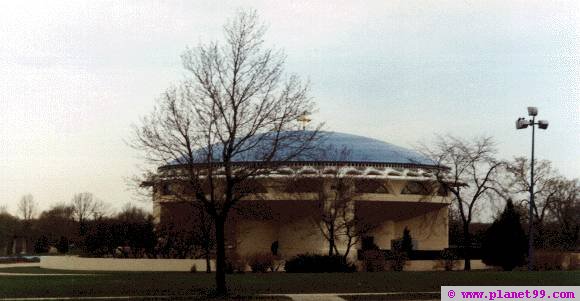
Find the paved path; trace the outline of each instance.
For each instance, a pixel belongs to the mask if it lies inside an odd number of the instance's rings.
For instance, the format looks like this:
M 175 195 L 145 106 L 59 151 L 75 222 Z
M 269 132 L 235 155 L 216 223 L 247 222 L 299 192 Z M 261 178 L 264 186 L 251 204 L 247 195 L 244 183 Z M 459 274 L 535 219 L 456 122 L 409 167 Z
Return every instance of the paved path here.
M 3 267 L 4 268 L 25 267 L 40 267 L 40 263 L 18 263 L 14 264 L 0 264 L 0 276 L 89 276 L 96 275 L 98 274 L 82 273 L 75 274 L 73 273 L 37 273 L 21 273 L 5 272 L 1 272 Z
M 342 294 L 330 294 L 268 294 L 262 296 L 280 296 L 289 297 L 295 301 L 345 301 L 345 299 L 339 296 L 366 296 L 371 297 L 401 295 L 400 301 L 413 301 L 400 293 L 364 293 Z M 42 300 L 46 301 L 59 300 L 119 300 L 142 299 L 142 300 L 149 299 L 187 299 L 187 296 L 181 296 L 162 295 L 158 296 L 117 296 L 85 297 L 56 297 L 34 298 L 0 298 L 1 301 L 17 301 Z M 439 299 L 421 299 L 421 301 L 435 301 Z M 402 294 L 408 294 L 407 292 Z
M 139 299 L 143 300 L 148 299 L 167 299 L 169 300 L 183 298 L 183 296 L 113 296 L 109 297 L 103 296 L 105 297 L 57 297 L 23 298 L 0 298 L 0 300 L 5 301 L 28 301 L 37 300 L 41 301 L 72 300 L 132 300 Z
M 40 267 L 40 263 L 12 263 L 10 264 L 0 264 L 0 269 L 5 268 L 23 267 Z
M 102 274 L 80 274 L 68 273 L 70 274 L 62 273 L 57 273 L 53 274 L 45 273 L 10 273 L 0 272 L 0 276 L 87 276 L 104 275 Z
M 283 295 L 289 297 L 293 300 L 296 301 L 347 301 L 335 294 L 286 294 L 288 295 Z
M 438 294 L 441 292 L 396 292 L 374 293 L 335 293 L 313 294 L 278 294 L 280 295 L 273 294 L 268 296 L 285 296 L 290 298 L 295 301 L 313 301 L 317 300 L 324 301 L 346 301 L 342 296 L 366 296 L 370 298 L 374 297 L 389 296 L 399 296 L 402 298 L 398 300 L 411 300 L 408 295 L 427 294 Z M 439 299 L 422 299 L 422 301 L 428 301 L 437 300 Z

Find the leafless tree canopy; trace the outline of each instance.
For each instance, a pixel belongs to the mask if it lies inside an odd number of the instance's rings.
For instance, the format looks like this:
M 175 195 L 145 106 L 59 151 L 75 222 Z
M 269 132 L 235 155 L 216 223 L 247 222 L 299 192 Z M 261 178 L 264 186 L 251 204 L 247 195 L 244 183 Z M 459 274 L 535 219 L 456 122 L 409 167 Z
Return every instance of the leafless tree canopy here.
M 65 203 L 61 203 L 53 206 L 48 210 L 47 211 L 43 211 L 40 216 L 42 218 L 58 218 L 68 220 L 73 220 L 74 218 L 74 209 L 72 206 L 64 204 Z
M 322 179 L 318 192 L 318 200 L 321 207 L 320 215 L 313 216 L 315 225 L 319 228 L 320 232 L 328 243 L 328 252 L 329 256 L 340 255 L 346 260 L 350 252 L 372 228 L 369 224 L 364 222 L 356 215 L 355 200 L 360 195 L 355 188 L 355 180 L 352 175 L 343 174 L 340 167 L 326 179 Z M 318 151 L 320 155 L 331 154 L 336 157 L 339 161 L 347 161 L 351 156 L 352 151 L 349 149 L 332 146 L 327 149 Z M 340 254 L 337 245 L 340 242 L 344 242 L 346 248 L 343 254 Z
M 328 251 L 329 256 L 340 255 L 346 260 L 352 250 L 361 240 L 363 236 L 367 234 L 372 230 L 372 226 L 362 220 L 356 215 L 355 202 L 356 197 L 361 194 L 355 191 L 355 180 L 352 176 L 346 175 L 339 175 L 338 173 L 330 177 L 328 185 L 322 185 L 319 191 L 319 200 L 321 208 L 321 215 L 313 217 L 315 222 L 324 237 L 329 244 Z M 343 242 L 345 246 L 345 251 L 341 255 L 336 244 Z
M 126 203 L 118 214 L 117 213 L 117 218 L 118 218 L 126 222 L 130 222 L 134 221 L 145 220 L 149 218 L 149 214 L 141 208 L 135 206 L 130 203 Z
M 478 205 L 486 196 L 488 192 L 493 190 L 498 169 L 503 163 L 495 159 L 496 150 L 492 137 L 481 137 L 468 140 L 448 135 L 449 136 L 438 136 L 433 146 L 424 147 L 423 153 L 430 157 L 440 167 L 435 173 L 438 182 L 452 194 L 463 224 L 464 247 L 466 250 L 465 269 L 470 270 L 469 250 L 471 242 L 469 227 L 474 217 Z
M 23 196 L 20 200 L 18 204 L 18 211 L 19 215 L 24 219 L 22 220 L 28 221 L 32 219 L 36 214 L 37 208 L 36 201 L 35 203 L 33 196 L 30 194 L 28 194 Z
M 535 160 L 534 165 L 534 201 L 532 209 L 534 231 L 538 234 L 534 236 L 534 244 L 540 248 L 553 248 L 574 249 L 580 228 L 578 214 L 579 203 L 578 196 L 578 179 L 569 180 L 560 175 L 552 166 L 552 162 L 545 160 Z M 523 157 L 516 157 L 513 161 L 509 162 L 506 166 L 502 181 L 498 181 L 496 192 L 505 199 L 511 198 L 517 200 L 521 208 L 528 208 L 530 197 L 530 161 Z M 528 220 L 529 210 L 521 210 L 524 218 Z M 559 233 L 550 232 L 555 224 L 559 229 Z
M 78 193 L 74 195 L 71 201 L 71 205 L 73 209 L 73 213 L 76 220 L 82 223 L 91 218 L 96 219 L 103 217 L 106 213 L 107 209 L 107 205 L 102 201 L 95 198 L 92 193 L 86 192 Z
M 549 212 L 549 209 L 556 200 L 555 195 L 559 192 L 558 181 L 560 180 L 556 172 L 552 167 L 551 162 L 546 160 L 535 161 L 534 174 L 534 197 L 533 212 L 535 221 L 541 224 Z M 508 192 L 515 196 L 515 200 L 519 200 L 527 206 L 529 206 L 530 180 L 530 162 L 527 158 L 521 157 L 517 157 L 507 165 L 506 169 L 508 178 L 505 184 L 508 185 Z M 526 211 L 525 215 L 529 215 Z
M 561 247 L 565 249 L 572 249 L 577 248 L 580 241 L 580 182 L 578 179 L 568 180 L 560 177 L 553 181 L 553 185 L 556 187 L 555 192 L 551 197 L 553 199 L 549 201 L 549 210 L 551 215 L 559 226 L 563 235 L 562 236 Z
M 110 214 L 111 208 L 110 209 L 110 204 L 100 199 L 96 198 L 94 200 L 91 212 L 91 216 L 93 220 L 99 220 L 105 217 Z
M 186 51 L 182 56 L 184 66 L 190 76 L 179 84 L 168 89 L 159 99 L 153 112 L 142 120 L 142 125 L 135 127 L 134 147 L 144 152 L 149 162 L 158 165 L 179 163 L 188 168 L 188 188 L 208 213 L 215 220 L 217 248 L 218 292 L 225 292 L 225 279 L 220 270 L 225 262 L 220 250 L 223 246 L 223 226 L 228 212 L 245 193 L 240 187 L 250 178 L 268 171 L 269 162 L 289 160 L 298 156 L 310 147 L 310 143 L 317 135 L 317 131 L 291 131 L 299 128 L 295 120 L 305 112 L 313 110 L 313 104 L 307 93 L 309 88 L 295 76 L 285 76 L 283 72 L 284 55 L 281 51 L 264 48 L 265 28 L 259 21 L 255 12 L 241 11 L 224 26 L 224 41 L 204 44 Z M 259 165 L 234 165 L 235 158 L 243 158 L 247 161 L 260 161 Z M 205 168 L 199 168 L 199 164 L 203 164 Z
M 307 95 L 308 87 L 300 83 L 296 76 L 283 77 L 284 56 L 282 52 L 263 48 L 264 26 L 260 24 L 255 13 L 242 11 L 224 27 L 225 43 L 215 42 L 187 50 L 182 56 L 185 68 L 192 75 L 179 85 L 168 89 L 159 100 L 153 113 L 142 120 L 142 126 L 136 128 L 135 147 L 146 152 L 148 160 L 161 166 L 173 162 L 185 164 L 207 163 L 210 185 L 214 185 L 211 177 L 215 171 L 214 161 L 220 162 L 229 183 L 242 182 L 264 168 L 232 168 L 232 158 L 242 158 L 263 162 L 288 160 L 302 153 L 316 136 L 316 131 L 306 133 L 289 131 L 297 129 L 296 119 L 305 112 L 313 110 L 313 103 Z M 211 195 L 208 206 L 217 210 L 214 215 L 230 209 L 228 202 L 217 202 L 218 195 Z M 190 169 L 193 176 L 197 178 L 197 170 Z M 204 203 L 206 198 L 197 195 Z

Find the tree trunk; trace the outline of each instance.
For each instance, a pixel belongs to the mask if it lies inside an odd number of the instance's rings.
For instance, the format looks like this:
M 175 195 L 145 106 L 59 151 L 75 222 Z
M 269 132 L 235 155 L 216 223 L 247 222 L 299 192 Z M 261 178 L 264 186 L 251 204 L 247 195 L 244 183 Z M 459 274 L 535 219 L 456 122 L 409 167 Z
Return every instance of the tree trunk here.
M 333 256 L 334 254 L 335 245 L 334 232 L 334 225 L 331 224 L 330 227 L 328 235 L 329 235 L 329 256 Z
M 220 216 L 215 218 L 215 221 L 216 253 L 216 294 L 219 296 L 223 296 L 227 294 L 226 282 L 225 259 L 225 218 Z
M 545 240 L 544 231 L 542 223 L 538 220 L 535 224 L 535 230 L 536 228 L 534 235 L 534 241 L 533 243 L 535 248 L 539 248 L 542 249 L 547 247 L 545 244 Z
M 471 269 L 471 237 L 469 231 L 469 226 L 468 224 L 464 224 L 463 228 L 464 244 L 464 270 L 466 271 L 470 271 Z
M 346 246 L 346 249 L 343 255 L 343 260 L 346 262 L 348 258 L 348 256 L 352 247 L 353 247 L 353 243 L 352 240 L 354 239 L 349 234 L 348 239 Z
M 84 219 L 81 219 L 79 222 L 79 232 L 80 236 L 85 236 L 85 235 L 87 232 L 87 226 Z
M 210 251 L 208 247 L 205 251 L 206 267 L 206 273 L 211 273 L 211 262 Z

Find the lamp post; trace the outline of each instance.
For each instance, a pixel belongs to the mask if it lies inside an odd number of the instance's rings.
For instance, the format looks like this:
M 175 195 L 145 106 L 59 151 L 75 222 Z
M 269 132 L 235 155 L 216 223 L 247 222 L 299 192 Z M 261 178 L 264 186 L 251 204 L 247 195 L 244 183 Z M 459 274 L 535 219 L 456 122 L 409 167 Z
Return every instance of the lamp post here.
M 528 107 L 528 114 L 533 119 L 527 120 L 521 117 L 517 119 L 516 124 L 516 130 L 524 129 L 531 125 L 532 129 L 532 150 L 531 154 L 530 185 L 529 220 L 528 218 L 529 226 L 528 253 L 528 270 L 532 272 L 534 265 L 533 229 L 533 209 L 535 205 L 534 202 L 534 158 L 535 136 L 535 125 L 539 125 L 537 127 L 544 130 L 548 128 L 549 123 L 545 120 L 539 120 L 536 124 L 535 119 L 538 113 L 537 107 Z

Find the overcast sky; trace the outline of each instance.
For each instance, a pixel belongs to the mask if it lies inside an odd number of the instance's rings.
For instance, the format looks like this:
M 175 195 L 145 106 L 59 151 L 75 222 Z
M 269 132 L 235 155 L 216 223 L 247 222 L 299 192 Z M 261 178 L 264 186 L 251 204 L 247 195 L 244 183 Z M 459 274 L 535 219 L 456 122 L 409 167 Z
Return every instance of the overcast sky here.
M 536 157 L 552 160 L 561 173 L 569 177 L 580 177 L 580 1 L 472 1 L 335 1 L 75 1 L 1 1 L 0 6 L 0 203 L 13 212 L 22 194 L 32 193 L 43 210 L 58 202 L 69 201 L 74 193 L 88 191 L 117 208 L 129 201 L 136 201 L 125 180 L 138 172 L 139 154 L 124 143 L 131 137 L 131 126 L 152 109 L 155 98 L 167 87 L 185 77 L 179 57 L 186 47 L 219 37 L 225 20 L 238 8 L 254 8 L 268 25 L 267 44 L 285 50 L 288 58 L 286 69 L 312 82 L 311 96 L 318 102 L 319 112 L 313 116 L 317 122 L 326 121 L 326 129 L 368 136 L 409 148 L 439 132 L 467 137 L 484 134 L 496 137 L 501 158 L 529 155 L 531 131 L 515 131 L 515 118 L 527 115 L 526 107 L 533 104 L 539 108 L 539 118 L 550 120 L 550 129 L 537 133 Z

